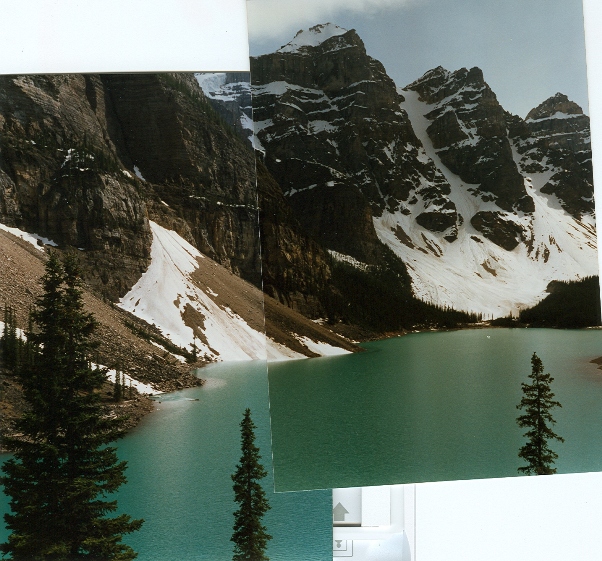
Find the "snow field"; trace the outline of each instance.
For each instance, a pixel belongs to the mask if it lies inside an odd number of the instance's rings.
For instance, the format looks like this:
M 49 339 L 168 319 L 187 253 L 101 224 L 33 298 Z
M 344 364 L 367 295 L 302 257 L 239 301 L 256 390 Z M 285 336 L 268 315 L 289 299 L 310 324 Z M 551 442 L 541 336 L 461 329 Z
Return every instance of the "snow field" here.
M 195 341 L 198 355 L 212 361 L 230 361 L 263 360 L 274 361 L 304 358 L 302 355 L 266 337 L 264 333 L 254 329 L 240 316 L 226 306 L 222 307 L 213 300 L 218 291 L 208 287 L 201 288 L 192 281 L 191 274 L 200 267 L 206 266 L 203 262 L 206 258 L 195 248 L 174 232 L 150 222 L 153 239 L 151 249 L 151 265 L 134 286 L 119 302 L 120 307 L 158 327 L 164 335 L 177 345 L 191 351 Z M 184 320 L 185 310 L 194 310 L 197 324 L 205 339 L 195 338 L 193 330 Z M 325 345 L 308 339 L 312 345 Z M 332 350 L 324 348 L 324 352 L 331 354 Z
M 309 337 L 296 334 L 293 334 L 295 338 L 311 351 L 322 356 L 336 356 L 346 354 L 350 354 L 350 351 L 342 348 L 333 346 L 327 343 L 318 341 L 312 341 Z
M 532 216 L 507 214 L 506 218 L 521 224 L 533 238 L 533 249 L 530 253 L 523 243 L 509 253 L 485 238 L 470 225 L 470 218 L 479 210 L 500 211 L 493 202 L 486 203 L 470 194 L 466 189 L 478 186 L 465 183 L 441 162 L 426 132 L 430 121 L 423 116 L 434 107 L 420 101 L 417 91 L 402 91 L 406 100 L 400 105 L 408 114 L 415 132 L 426 152 L 451 185 L 450 198 L 464 220 L 455 242 L 447 242 L 443 237 L 419 226 L 413 218 L 421 211 L 420 202 L 412 208 L 412 215 L 405 216 L 400 212 L 384 214 L 373 220 L 377 234 L 408 266 L 416 296 L 426 301 L 463 310 L 483 313 L 485 318 L 505 316 L 535 304 L 546 295 L 545 290 L 550 280 L 575 280 L 586 276 L 598 274 L 595 226 L 593 217 L 585 216 L 580 222 L 563 211 L 555 196 L 542 195 L 539 191 L 553 173 L 533 174 L 524 180 L 527 190 L 535 202 L 535 211 Z M 394 234 L 399 226 L 407 236 L 414 248 L 410 248 Z M 546 248 L 549 253 L 546 258 L 543 253 Z
M 183 315 L 188 306 L 200 313 L 203 319 L 202 329 L 207 342 L 196 340 L 197 352 L 210 360 L 266 360 L 266 345 L 264 335 L 252 329 L 238 316 L 228 309 L 222 309 L 205 293 L 191 281 L 190 276 L 201 264 L 205 257 L 195 248 L 174 232 L 165 229 L 151 221 L 153 240 L 151 248 L 151 265 L 132 289 L 119 301 L 122 308 L 155 325 L 175 344 L 191 351 L 194 340 L 194 330 L 184 322 Z
M 332 24 L 329 23 L 325 24 L 317 25 L 307 30 L 301 30 L 296 35 L 289 43 L 277 50 L 277 52 L 290 53 L 300 52 L 300 49 L 304 47 L 315 47 L 332 37 L 341 35 L 347 32 L 347 30 Z
M 204 93 L 208 97 L 213 97 L 216 92 L 222 89 L 226 82 L 226 73 L 211 73 L 195 73 L 194 76 Z

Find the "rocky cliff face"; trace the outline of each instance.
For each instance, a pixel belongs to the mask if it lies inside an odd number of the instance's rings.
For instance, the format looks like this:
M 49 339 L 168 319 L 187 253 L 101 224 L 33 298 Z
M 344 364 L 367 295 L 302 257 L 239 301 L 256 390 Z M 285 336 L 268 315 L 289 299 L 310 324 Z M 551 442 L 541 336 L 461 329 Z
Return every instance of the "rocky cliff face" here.
M 127 153 L 146 181 L 152 184 L 156 195 L 186 221 L 195 244 L 199 250 L 248 280 L 258 283 L 260 279 L 260 265 L 254 159 L 252 154 L 229 128 L 225 127 L 212 109 L 194 77 L 188 74 L 174 75 L 124 75 L 106 76 L 105 80 L 121 124 Z
M 526 191 L 523 180 L 515 165 L 507 132 L 506 116 L 494 93 L 484 81 L 483 74 L 479 68 L 461 69 L 452 73 L 439 66 L 411 84 L 406 88 L 420 93 L 420 100 L 428 103 L 430 111 L 424 116 L 431 121 L 427 129 L 428 135 L 444 165 L 467 183 L 479 184 L 478 193 L 497 204 L 502 210 L 532 212 L 534 208 L 533 201 Z
M 303 31 L 277 52 L 252 60 L 253 86 L 231 73 L 207 74 L 23 76 L 0 76 L 0 222 L 44 235 L 65 247 L 77 248 L 89 281 L 108 298 L 116 301 L 131 288 L 150 263 L 152 235 L 149 220 L 178 234 L 229 271 L 260 285 L 259 214 L 261 221 L 264 290 L 280 302 L 311 317 L 340 318 L 354 296 L 355 317 L 361 317 L 371 293 L 397 283 L 390 295 L 411 308 L 411 290 L 424 301 L 499 316 L 537 302 L 551 280 L 568 280 L 597 273 L 588 119 L 577 105 L 558 93 L 522 119 L 503 110 L 479 69 L 449 71 L 438 67 L 403 89 L 398 89 L 379 62 L 369 57 L 357 33 L 327 24 Z M 369 307 L 386 306 L 386 295 Z M 251 115 L 249 93 L 252 88 L 254 110 Z M 256 167 L 251 145 L 260 160 Z
M 565 95 L 557 93 L 530 112 L 524 121 L 513 116 L 510 133 L 512 143 L 518 157 L 518 168 L 525 174 L 548 174 L 547 180 L 541 189 L 542 193 L 556 196 L 564 209 L 571 215 L 577 218 L 591 213 L 593 209 L 593 189 L 589 119 L 578 105 L 568 99 Z
M 376 263 L 380 255 L 379 244 L 372 221 L 373 215 L 381 215 L 384 209 L 400 209 L 412 197 L 419 197 L 424 203 L 423 224 L 438 231 L 446 230 L 455 224 L 455 209 L 447 197 L 450 185 L 421 150 L 406 114 L 398 108 L 402 98 L 380 63 L 367 55 L 363 43 L 356 33 L 326 24 L 301 33 L 293 41 L 276 52 L 252 60 L 253 99 L 255 130 L 259 150 L 265 154 L 264 163 L 281 187 L 296 216 L 306 231 L 332 249 L 368 263 Z
M 119 362 L 126 346 L 139 338 L 146 340 L 145 348 L 161 348 L 150 354 L 149 369 L 159 376 L 162 368 L 153 363 L 157 355 L 194 361 L 284 359 L 354 351 L 355 346 L 293 310 L 323 317 L 324 308 L 316 294 L 324 291 L 331 274 L 331 259 L 326 250 L 303 234 L 272 177 L 261 167 L 263 234 L 269 258 L 265 268 L 266 290 L 288 306 L 263 296 L 260 290 L 259 210 L 254 155 L 237 124 L 248 117 L 249 87 L 227 75 L 220 83 L 231 98 L 220 104 L 202 91 L 208 76 L 185 74 L 126 75 L 5 77 L 0 80 L 0 230 L 4 239 L 19 236 L 35 260 L 38 272 L 46 252 L 31 234 L 78 256 L 88 284 L 121 307 L 122 326 L 132 330 L 126 344 L 116 344 L 107 330 L 101 335 L 103 352 L 118 348 Z M 0 271 L 0 301 L 15 305 L 9 269 Z
M 255 148 L 266 167 L 276 180 L 301 227 L 337 257 L 364 268 L 383 263 L 382 243 L 390 247 L 409 269 L 415 294 L 429 302 L 499 316 L 533 304 L 543 295 L 549 280 L 578 278 L 597 273 L 596 246 L 588 119 L 578 106 L 560 94 L 546 101 L 523 119 L 505 112 L 478 68 L 449 71 L 438 67 L 403 89 L 397 89 L 380 64 L 367 55 L 358 34 L 326 23 L 302 32 L 277 52 L 252 59 Z
M 263 291 L 285 305 L 311 318 L 318 318 L 327 316 L 323 298 L 334 290 L 331 285 L 332 271 L 332 260 L 326 249 L 305 233 L 283 196 L 280 188 L 264 166 L 258 161 L 257 172 L 257 181 L 260 204 L 260 216 L 262 251 L 262 269 Z M 266 316 L 271 312 L 266 309 Z
M 290 308 L 312 318 L 325 317 L 324 295 L 332 294 L 332 259 L 326 250 L 305 232 L 284 196 L 280 187 L 261 161 L 256 161 L 257 195 L 259 205 L 262 270 L 262 285 L 264 293 Z M 253 130 L 250 77 L 248 73 L 206 73 L 194 75 L 212 106 L 228 126 L 232 127 L 247 142 L 250 150 L 258 143 Z M 271 320 L 267 316 L 274 310 L 266 306 L 266 321 Z
M 60 245 L 80 248 L 89 280 L 106 296 L 114 300 L 126 292 L 149 264 L 151 236 L 147 218 L 168 222 L 204 252 L 239 275 L 259 284 L 260 268 L 254 164 L 252 153 L 220 120 L 192 75 L 181 74 L 141 75 L 0 76 L 0 222 L 49 237 Z
M 252 103 L 250 77 L 249 72 L 225 72 L 223 73 L 195 73 L 195 77 L 212 106 L 225 123 L 234 128 L 241 137 L 250 141 L 253 133 L 252 114 Z
M 98 76 L 44 76 L 0 77 L 0 201 L 0 218 L 3 222 L 45 235 L 58 243 L 84 249 L 89 252 L 90 259 L 97 264 L 95 275 L 102 285 L 111 285 L 111 291 L 121 292 L 143 271 L 149 257 L 150 237 L 143 198 L 136 180 L 125 175 L 117 160 L 117 148 L 112 138 L 109 122 L 113 114 Z M 108 281 L 111 269 L 114 273 Z

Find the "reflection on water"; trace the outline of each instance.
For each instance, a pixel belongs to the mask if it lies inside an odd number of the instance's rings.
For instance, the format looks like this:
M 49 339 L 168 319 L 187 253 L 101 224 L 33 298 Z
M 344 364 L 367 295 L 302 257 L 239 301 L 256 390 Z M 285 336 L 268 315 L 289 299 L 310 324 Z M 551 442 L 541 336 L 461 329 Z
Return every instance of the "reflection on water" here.
M 225 380 L 217 378 L 203 378 L 204 382 L 203 387 L 206 390 L 221 388 L 225 386 L 227 382 Z

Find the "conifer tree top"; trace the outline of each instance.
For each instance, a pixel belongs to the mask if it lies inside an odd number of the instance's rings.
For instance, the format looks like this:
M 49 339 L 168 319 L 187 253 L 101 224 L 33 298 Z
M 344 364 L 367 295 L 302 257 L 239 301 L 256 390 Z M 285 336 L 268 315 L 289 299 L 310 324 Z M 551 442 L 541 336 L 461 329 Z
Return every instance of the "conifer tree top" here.
M 235 543 L 233 561 L 269 561 L 265 554 L 268 542 L 271 538 L 261 521 L 263 516 L 270 508 L 266 495 L 259 481 L 267 476 L 267 472 L 260 462 L 259 448 L 254 444 L 255 438 L 255 426 L 251 418 L 251 410 L 247 408 L 240 424 L 241 430 L 241 458 L 235 472 L 232 476 L 235 499 L 240 508 L 234 513 L 234 532 L 230 540 Z

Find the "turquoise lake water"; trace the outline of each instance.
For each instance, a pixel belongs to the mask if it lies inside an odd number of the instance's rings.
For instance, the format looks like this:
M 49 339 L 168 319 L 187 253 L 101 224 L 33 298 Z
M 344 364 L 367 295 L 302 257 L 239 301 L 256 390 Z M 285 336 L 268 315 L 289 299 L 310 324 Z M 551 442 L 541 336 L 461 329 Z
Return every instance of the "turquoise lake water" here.
M 267 553 L 272 561 L 319 561 L 331 559 L 332 536 L 331 491 L 319 491 L 308 493 L 274 493 L 271 465 L 267 380 L 265 362 L 213 364 L 201 370 L 202 377 L 209 379 L 205 386 L 162 396 L 157 410 L 147 416 L 140 426 L 118 443 L 119 457 L 128 461 L 127 482 L 117 494 L 120 510 L 145 521 L 141 530 L 123 539 L 139 553 L 139 561 L 224 561 L 232 559 L 232 526 L 234 509 L 231 475 L 240 457 L 240 422 L 246 407 L 250 407 L 264 466 L 271 474 L 263 481 L 272 508 L 263 519 L 272 537 Z M 6 497 L 2 495 L 2 512 L 8 509 Z M 0 539 L 4 541 L 7 535 L 6 529 L 2 528 Z
M 516 407 L 522 397 L 521 382 L 528 382 L 531 355 L 536 352 L 543 362 L 545 370 L 555 378 L 552 388 L 563 407 L 553 411 L 556 432 L 567 440 L 563 444 L 553 441 L 550 447 L 560 455 L 556 465 L 559 473 L 602 471 L 602 371 L 588 361 L 602 355 L 602 330 L 476 329 L 435 333 L 422 333 L 364 344 L 367 353 L 270 364 L 269 375 L 275 481 L 277 490 L 306 489 L 461 479 L 517 476 L 517 469 L 521 463 L 516 453 L 525 441 L 515 420 L 519 412 Z
M 366 353 L 269 364 L 269 378 L 272 438 L 276 489 L 282 491 L 434 480 L 516 476 L 523 431 L 515 424 L 522 383 L 527 381 L 532 353 L 536 352 L 554 378 L 553 390 L 563 407 L 554 411 L 557 432 L 567 440 L 564 444 L 553 442 L 552 447 L 559 455 L 558 472 L 602 471 L 602 371 L 588 361 L 602 355 L 602 330 L 570 331 L 531 329 L 487 329 L 418 334 L 365 344 Z M 155 411 L 118 444 L 119 456 L 128 461 L 128 483 L 117 493 L 121 511 L 146 520 L 142 530 L 124 539 L 138 551 L 140 561 L 189 560 L 218 561 L 231 559 L 232 512 L 235 508 L 230 477 L 240 456 L 239 424 L 245 408 L 250 406 L 264 465 L 270 469 L 270 421 L 265 363 L 219 363 L 202 369 L 207 385 L 163 396 Z M 331 560 L 331 491 L 273 493 L 274 478 L 264 479 L 271 507 L 264 520 L 274 538 L 267 552 L 272 561 Z M 2 510 L 7 510 L 6 498 L 2 496 Z

